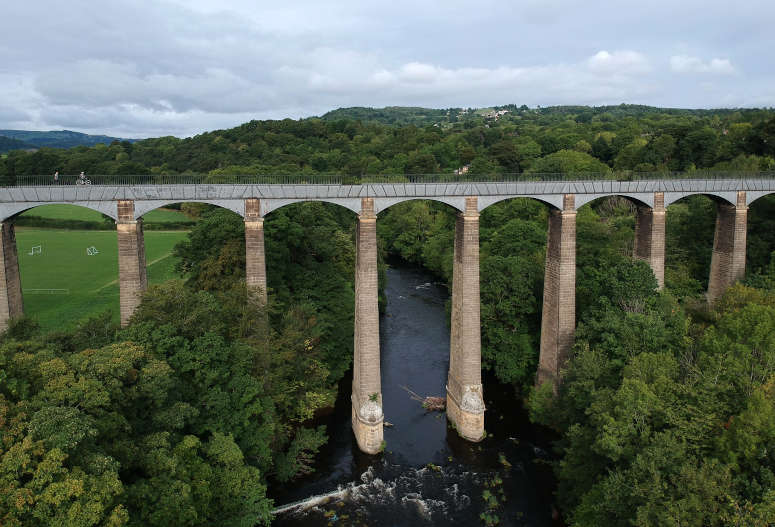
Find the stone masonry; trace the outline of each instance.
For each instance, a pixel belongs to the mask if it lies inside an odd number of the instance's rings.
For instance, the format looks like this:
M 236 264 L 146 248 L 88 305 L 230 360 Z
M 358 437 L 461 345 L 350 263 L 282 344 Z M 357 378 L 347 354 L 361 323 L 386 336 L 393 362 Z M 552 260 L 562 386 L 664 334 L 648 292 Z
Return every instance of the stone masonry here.
M 455 426 L 460 436 L 471 441 L 480 441 L 484 433 L 484 413 L 483 390 L 481 380 L 480 302 L 479 257 L 479 217 L 476 197 L 467 197 L 465 201 L 465 211 L 458 214 L 455 231 L 451 317 L 450 362 L 447 387 L 447 417 Z
M 746 191 L 738 191 L 735 206 L 725 202 L 717 202 L 717 212 L 708 291 L 707 295 L 708 301 L 712 303 L 719 299 L 728 287 L 745 275 L 746 253 L 747 219 Z
M 374 454 L 381 450 L 383 438 L 383 417 L 381 388 L 379 326 L 376 216 L 372 198 L 362 198 L 361 208 L 356 229 L 355 298 L 354 355 L 352 397 L 352 426 L 360 449 L 365 453 Z
M 2 232 L 0 236 L 2 263 L 0 267 L 0 331 L 7 329 L 9 320 L 23 315 L 23 302 L 14 227 L 12 223 L 7 222 L 0 224 Z
M 575 286 L 576 264 L 576 224 L 575 195 L 566 193 L 563 198 L 563 210 L 550 210 L 548 225 L 548 235 L 546 256 L 539 366 L 535 384 L 540 385 L 546 382 L 552 383 L 556 392 L 560 379 L 560 372 L 568 358 L 573 344 L 575 331 Z
M 134 202 L 130 200 L 119 200 L 118 205 L 117 223 L 120 302 L 120 318 L 122 326 L 126 326 L 135 310 L 140 303 L 142 294 L 147 288 L 147 282 L 145 254 L 142 220 L 134 220 Z
M 646 261 L 652 269 L 657 280 L 659 289 L 664 288 L 665 240 L 665 230 L 666 210 L 664 204 L 664 193 L 657 191 L 654 195 L 654 208 L 643 205 L 637 205 L 634 242 L 634 257 Z
M 260 200 L 253 198 L 245 200 L 245 215 L 244 219 L 246 247 L 246 286 L 255 293 L 261 305 L 266 307 L 267 301 L 267 286 L 265 256 L 264 231 L 263 226 L 264 221 L 260 214 Z

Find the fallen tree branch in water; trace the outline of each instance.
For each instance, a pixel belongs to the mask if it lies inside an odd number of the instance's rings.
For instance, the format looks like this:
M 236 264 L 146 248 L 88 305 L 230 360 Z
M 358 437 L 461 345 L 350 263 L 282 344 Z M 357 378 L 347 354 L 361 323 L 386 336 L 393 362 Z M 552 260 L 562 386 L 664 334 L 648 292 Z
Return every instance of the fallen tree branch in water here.
M 444 411 L 446 408 L 446 398 L 442 397 L 430 396 L 422 397 L 407 387 L 402 385 L 400 387 L 409 393 L 411 399 L 420 402 L 423 408 L 429 411 Z

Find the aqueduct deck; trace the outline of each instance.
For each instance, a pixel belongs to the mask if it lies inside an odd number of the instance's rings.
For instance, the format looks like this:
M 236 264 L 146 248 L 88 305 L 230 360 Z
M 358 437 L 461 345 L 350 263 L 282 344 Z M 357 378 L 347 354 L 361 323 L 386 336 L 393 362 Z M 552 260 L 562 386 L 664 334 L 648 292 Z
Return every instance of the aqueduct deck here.
M 142 215 L 170 203 L 204 202 L 232 210 L 244 217 L 246 242 L 246 281 L 262 303 L 267 301 L 263 216 L 286 205 L 304 201 L 323 201 L 344 206 L 358 215 L 356 238 L 354 375 L 352 391 L 352 426 L 361 449 L 374 454 L 381 448 L 383 423 L 379 355 L 379 316 L 377 306 L 377 214 L 393 205 L 407 200 L 424 199 L 443 202 L 459 210 L 455 231 L 453 275 L 450 364 L 447 388 L 447 413 L 462 437 L 474 441 L 483 437 L 484 410 L 481 374 L 479 272 L 479 213 L 494 203 L 512 198 L 533 198 L 548 204 L 549 212 L 538 383 L 557 383 L 573 344 L 575 323 L 576 210 L 586 203 L 608 196 L 622 196 L 633 201 L 637 207 L 633 257 L 649 263 L 661 288 L 664 280 L 665 230 L 666 207 L 681 198 L 697 194 L 710 195 L 718 205 L 708 293 L 708 300 L 713 302 L 745 272 L 747 211 L 752 201 L 775 192 L 775 174 L 716 178 L 688 177 L 623 181 L 603 180 L 317 184 L 209 183 L 204 179 L 200 182 L 152 184 L 153 175 L 115 183 L 115 178 L 106 176 L 103 184 L 81 185 L 52 185 L 48 178 L 22 181 L 22 185 L 0 188 L 0 259 L 0 329 L 7 327 L 9 319 L 24 313 L 13 223 L 14 216 L 36 206 L 59 203 L 78 205 L 96 210 L 117 220 L 121 322 L 126 325 L 147 287 Z
M 694 194 L 708 194 L 735 204 L 737 191 L 747 191 L 746 204 L 775 191 L 775 174 L 769 177 L 698 179 L 693 178 L 629 181 L 596 180 L 559 181 L 413 183 L 319 184 L 241 184 L 237 183 L 149 184 L 52 185 L 48 184 L 0 187 L 0 221 L 32 207 L 55 203 L 67 203 L 92 208 L 117 220 L 116 201 L 129 199 L 135 203 L 135 219 L 156 208 L 172 203 L 192 201 L 210 203 L 224 207 L 244 216 L 244 199 L 257 198 L 262 200 L 262 215 L 290 203 L 313 200 L 335 203 L 360 213 L 360 198 L 374 198 L 377 213 L 396 203 L 412 199 L 430 199 L 444 202 L 461 211 L 465 209 L 465 197 L 477 196 L 479 211 L 496 202 L 515 197 L 526 197 L 540 200 L 556 208 L 562 208 L 562 195 L 575 194 L 577 208 L 597 198 L 613 195 L 625 196 L 652 207 L 654 193 L 663 192 L 666 206 L 679 199 Z M 39 179 L 48 182 L 50 178 Z

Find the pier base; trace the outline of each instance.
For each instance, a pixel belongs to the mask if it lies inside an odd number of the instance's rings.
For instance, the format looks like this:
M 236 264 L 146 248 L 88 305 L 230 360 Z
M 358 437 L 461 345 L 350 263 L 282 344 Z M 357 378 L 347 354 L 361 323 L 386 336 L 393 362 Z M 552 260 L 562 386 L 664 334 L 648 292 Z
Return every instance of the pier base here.
M 379 329 L 376 217 L 372 198 L 363 198 L 356 231 L 355 294 L 354 363 L 353 367 L 352 406 L 352 427 L 359 447 L 364 453 L 375 454 L 382 450 L 383 438 L 383 416 L 381 386 Z
M 250 198 L 245 201 L 245 217 L 244 221 L 246 246 L 246 287 L 256 298 L 262 307 L 267 307 L 267 282 L 265 256 L 264 229 L 264 220 L 260 213 L 260 199 Z
M 642 205 L 637 206 L 633 252 L 635 258 L 646 261 L 652 269 L 657 280 L 659 289 L 664 288 L 665 242 L 665 230 L 666 210 L 664 206 L 664 193 L 658 191 L 654 196 L 654 207 L 652 208 Z
M 717 203 L 717 214 L 708 290 L 707 295 L 708 302 L 712 304 L 722 296 L 728 287 L 745 275 L 746 255 L 747 221 L 746 191 L 738 191 L 735 205 L 723 202 Z
M 135 310 L 141 302 L 142 293 L 147 289 L 147 282 L 145 254 L 142 220 L 134 220 L 134 201 L 122 200 L 118 202 L 118 218 L 117 222 L 120 308 L 120 318 L 121 326 L 126 326 Z
M 547 382 L 551 383 L 556 392 L 559 386 L 561 371 L 567 360 L 574 342 L 575 330 L 576 224 L 575 195 L 569 194 L 564 196 L 563 210 L 550 210 L 546 257 L 539 364 L 536 385 L 539 386 Z
M 484 412 L 483 389 L 481 379 L 481 337 L 480 314 L 479 251 L 479 217 L 476 197 L 467 197 L 465 211 L 459 214 L 456 222 L 453 267 L 453 280 L 450 349 L 450 366 L 447 385 L 447 418 L 456 428 L 459 435 L 468 441 L 480 441 L 484 434 Z
M 11 318 L 23 316 L 23 302 L 14 227 L 13 223 L 1 223 L 0 227 L 1 231 L 0 236 L 0 256 L 2 260 L 0 264 L 0 331 L 6 330 Z

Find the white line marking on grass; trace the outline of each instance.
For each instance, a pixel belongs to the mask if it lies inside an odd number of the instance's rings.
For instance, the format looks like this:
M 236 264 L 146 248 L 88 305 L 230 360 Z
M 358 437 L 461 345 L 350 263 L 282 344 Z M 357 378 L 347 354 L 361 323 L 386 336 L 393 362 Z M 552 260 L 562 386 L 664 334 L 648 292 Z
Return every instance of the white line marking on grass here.
M 158 258 L 146 264 L 146 269 L 151 266 L 173 255 L 171 251 L 165 255 Z M 117 278 L 93 291 L 94 293 L 98 293 L 98 292 L 119 282 Z

